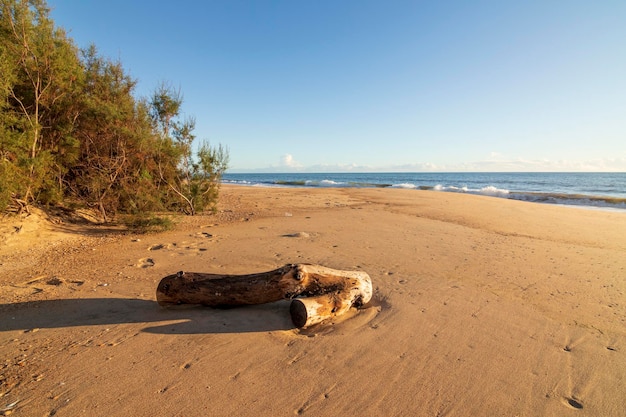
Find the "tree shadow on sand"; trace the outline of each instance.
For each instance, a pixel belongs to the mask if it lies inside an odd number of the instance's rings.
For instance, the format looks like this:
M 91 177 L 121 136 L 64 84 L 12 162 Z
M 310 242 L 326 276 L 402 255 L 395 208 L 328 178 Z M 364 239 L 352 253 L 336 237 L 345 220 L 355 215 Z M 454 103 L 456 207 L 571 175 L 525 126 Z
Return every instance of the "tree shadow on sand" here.
M 226 310 L 197 306 L 185 306 L 173 308 L 162 308 L 155 301 L 135 299 L 111 298 L 91 298 L 82 299 L 44 300 L 0 305 L 0 331 L 62 328 L 80 326 L 91 326 L 125 324 L 148 324 L 141 331 L 156 334 L 203 334 L 264 332 L 295 329 L 289 315 L 289 301 L 281 301 L 273 303 L 235 308 Z M 149 326 L 152 322 L 157 325 Z

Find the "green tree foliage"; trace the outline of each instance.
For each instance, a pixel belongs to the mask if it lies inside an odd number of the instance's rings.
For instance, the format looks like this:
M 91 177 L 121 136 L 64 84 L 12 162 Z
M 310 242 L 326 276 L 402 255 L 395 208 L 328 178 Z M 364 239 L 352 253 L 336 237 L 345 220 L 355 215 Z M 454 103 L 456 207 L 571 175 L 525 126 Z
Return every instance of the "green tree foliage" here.
M 166 84 L 161 84 L 153 95 L 151 102 L 151 115 L 157 130 L 160 134 L 160 144 L 157 158 L 159 165 L 159 176 L 170 195 L 171 209 L 179 210 L 187 214 L 193 215 L 200 211 L 209 210 L 214 210 L 219 190 L 219 181 L 228 164 L 228 151 L 221 145 L 215 148 L 206 143 L 202 144 L 198 152 L 194 154 L 193 150 L 195 119 L 191 117 L 180 120 L 180 110 L 182 102 L 182 94 Z
M 7 77 L 3 86 L 3 138 L 0 146 L 7 161 L 13 164 L 15 174 L 12 192 L 25 203 L 35 201 L 46 202 L 57 202 L 62 196 L 61 180 L 67 166 L 76 158 L 78 143 L 70 134 L 77 110 L 73 103 L 78 92 L 75 87 L 81 75 L 81 66 L 73 44 L 61 29 L 55 28 L 45 2 L 41 0 L 18 1 L 2 0 L 0 20 L 0 50 L 2 54 L 2 67 L 6 70 Z
M 181 120 L 182 95 L 164 83 L 158 87 L 150 101 L 137 100 L 133 95 L 136 82 L 125 71 L 120 62 L 114 62 L 99 56 L 94 45 L 80 52 L 62 29 L 55 27 L 44 0 L 0 0 L 0 141 L 0 211 L 12 204 L 57 204 L 68 198 L 98 209 L 105 220 L 115 213 L 142 213 L 152 210 L 177 210 L 192 214 L 214 207 L 221 175 L 226 168 L 228 153 L 224 147 L 213 148 L 204 144 L 196 156 L 193 151 L 195 119 Z
M 139 169 L 145 154 L 140 148 L 149 148 L 145 142 L 150 140 L 151 135 L 149 119 L 140 110 L 132 95 L 136 82 L 127 75 L 119 62 L 112 62 L 99 56 L 94 45 L 83 52 L 84 77 L 80 106 L 81 111 L 77 118 L 75 135 L 79 142 L 79 157 L 69 170 L 66 181 L 73 195 L 99 209 L 103 218 L 108 219 L 108 213 L 114 213 L 128 208 L 128 194 L 125 190 L 131 186 L 134 190 L 135 173 Z
M 228 149 L 221 145 L 214 147 L 205 142 L 201 145 L 197 155 L 198 159 L 198 163 L 194 167 L 194 171 L 193 175 L 195 188 L 192 189 L 192 194 L 197 202 L 197 210 L 208 210 L 215 211 L 219 192 L 219 187 L 222 175 L 228 167 L 229 159 L 229 153 Z

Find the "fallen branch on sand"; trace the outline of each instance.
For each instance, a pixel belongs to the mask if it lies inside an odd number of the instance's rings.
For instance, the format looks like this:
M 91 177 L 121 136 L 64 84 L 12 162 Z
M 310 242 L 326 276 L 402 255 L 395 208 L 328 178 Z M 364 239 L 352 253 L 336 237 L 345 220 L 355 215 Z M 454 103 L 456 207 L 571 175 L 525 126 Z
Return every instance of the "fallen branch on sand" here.
M 349 271 L 337 270 L 318 265 L 302 264 L 289 264 L 271 271 L 244 275 L 231 275 L 181 272 L 164 277 L 159 283 L 156 293 L 158 303 L 162 306 L 186 304 L 198 304 L 214 307 L 228 307 L 268 303 L 291 298 L 290 312 L 293 323 L 298 327 L 306 327 L 345 313 L 353 306 L 359 307 L 369 302 L 372 297 L 372 286 L 370 276 L 362 271 Z

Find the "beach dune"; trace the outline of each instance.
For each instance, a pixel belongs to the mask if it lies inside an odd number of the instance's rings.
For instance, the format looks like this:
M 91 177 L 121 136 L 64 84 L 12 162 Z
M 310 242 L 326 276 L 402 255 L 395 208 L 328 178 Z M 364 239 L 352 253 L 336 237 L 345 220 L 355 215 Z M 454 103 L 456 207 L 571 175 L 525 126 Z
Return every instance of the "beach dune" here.
M 5 225 L 0 261 L 0 413 L 35 416 L 278 416 L 299 415 L 322 416 L 618 416 L 626 414 L 626 213 L 562 207 L 472 195 L 397 189 L 300 189 L 223 186 L 219 215 L 181 218 L 176 230 L 150 235 L 122 235 L 67 223 L 18 231 L 19 224 Z M 155 290 L 160 278 L 180 271 L 244 274 L 266 271 L 290 263 L 314 263 L 337 269 L 367 271 L 375 292 L 370 303 L 329 323 L 297 330 L 290 321 L 288 301 L 224 310 L 196 307 L 165 309 L 156 305 Z

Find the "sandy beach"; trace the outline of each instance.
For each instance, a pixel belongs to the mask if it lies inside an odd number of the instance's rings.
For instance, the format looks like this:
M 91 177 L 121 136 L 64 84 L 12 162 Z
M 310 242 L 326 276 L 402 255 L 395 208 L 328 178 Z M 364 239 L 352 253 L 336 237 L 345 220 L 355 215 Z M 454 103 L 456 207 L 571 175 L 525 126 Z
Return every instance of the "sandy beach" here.
M 461 194 L 397 189 L 302 189 L 223 186 L 217 215 L 178 218 L 176 230 L 148 235 L 123 234 L 109 228 L 46 220 L 43 215 L 3 220 L 0 251 L 0 415 L 31 416 L 373 416 L 624 416 L 626 392 L 626 213 L 580 209 Z M 155 301 L 155 290 L 160 278 L 178 271 L 242 274 L 267 271 L 291 263 L 312 263 L 338 269 L 367 271 L 375 288 L 372 302 L 328 324 L 297 330 L 290 321 L 288 302 L 223 310 L 200 307 L 162 309 Z

